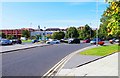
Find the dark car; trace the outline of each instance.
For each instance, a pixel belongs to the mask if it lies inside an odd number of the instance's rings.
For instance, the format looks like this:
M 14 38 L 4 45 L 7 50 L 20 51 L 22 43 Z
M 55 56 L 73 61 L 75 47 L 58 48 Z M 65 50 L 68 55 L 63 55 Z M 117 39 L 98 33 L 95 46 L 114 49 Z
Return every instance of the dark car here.
M 12 44 L 22 44 L 22 41 L 19 39 L 15 39 L 11 40 L 12 42 Z
M 16 44 L 17 43 L 17 39 L 12 39 L 11 42 L 12 40 L 12 44 Z
M 32 43 L 35 43 L 40 41 L 37 39 L 33 40 L 32 39 Z
M 70 44 L 74 44 L 72 43 L 79 44 L 80 43 L 80 39 L 72 39 L 67 42 Z
M 22 44 L 22 42 L 19 38 L 17 41 L 17 44 Z

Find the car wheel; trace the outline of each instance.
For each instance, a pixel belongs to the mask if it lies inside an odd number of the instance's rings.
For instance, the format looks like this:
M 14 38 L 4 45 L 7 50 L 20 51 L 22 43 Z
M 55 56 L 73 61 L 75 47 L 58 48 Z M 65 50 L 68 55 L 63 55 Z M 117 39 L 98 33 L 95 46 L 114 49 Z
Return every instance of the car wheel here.
M 59 42 L 56 42 L 56 44 L 59 44 Z
M 50 42 L 46 43 L 49 44 L 50 44 Z

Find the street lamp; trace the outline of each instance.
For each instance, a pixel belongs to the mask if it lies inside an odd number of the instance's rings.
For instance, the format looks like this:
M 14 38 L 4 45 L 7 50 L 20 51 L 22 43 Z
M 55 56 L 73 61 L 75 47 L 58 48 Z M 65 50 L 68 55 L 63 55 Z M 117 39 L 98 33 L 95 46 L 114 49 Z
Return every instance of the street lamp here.
M 96 0 L 96 18 L 97 22 L 95 23 L 97 23 L 96 36 L 96 46 L 98 46 L 98 0 Z
M 38 25 L 39 32 L 42 31 L 40 29 L 40 25 Z M 41 33 L 39 33 L 40 36 L 39 37 L 39 41 L 40 39 Z
M 46 27 L 44 27 L 44 41 L 46 41 Z

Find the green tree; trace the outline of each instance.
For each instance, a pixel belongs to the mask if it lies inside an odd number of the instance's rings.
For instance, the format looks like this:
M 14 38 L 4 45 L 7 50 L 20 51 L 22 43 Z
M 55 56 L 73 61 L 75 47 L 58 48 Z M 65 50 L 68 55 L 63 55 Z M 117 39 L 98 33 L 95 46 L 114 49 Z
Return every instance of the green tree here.
M 5 38 L 9 39 L 13 39 L 15 37 L 12 35 L 7 35 L 7 37 Z
M 6 38 L 6 35 L 4 33 L 0 32 L 0 37 L 5 38 Z
M 109 6 L 103 14 L 103 15 L 105 19 L 106 24 L 107 23 L 106 27 L 107 26 L 108 35 L 112 35 L 118 37 L 120 37 L 119 31 L 120 33 L 119 29 L 120 31 L 120 1 L 117 1 L 115 2 L 111 0 L 108 0 L 109 4 Z
M 64 38 L 65 34 L 66 33 L 59 31 L 61 32 L 54 32 L 52 36 L 53 39 L 58 39 L 59 40 Z
M 90 27 L 87 23 L 84 28 L 82 30 L 78 30 L 79 34 L 79 38 L 81 39 L 85 39 L 92 38 L 94 35 L 94 31 L 93 31 L 91 27 L 90 29 Z
M 71 27 L 67 29 L 66 33 L 65 37 L 66 35 L 66 38 L 78 38 L 79 36 L 78 30 L 74 27 Z
M 30 32 L 27 30 L 23 30 L 22 32 L 22 36 L 28 38 L 30 37 Z

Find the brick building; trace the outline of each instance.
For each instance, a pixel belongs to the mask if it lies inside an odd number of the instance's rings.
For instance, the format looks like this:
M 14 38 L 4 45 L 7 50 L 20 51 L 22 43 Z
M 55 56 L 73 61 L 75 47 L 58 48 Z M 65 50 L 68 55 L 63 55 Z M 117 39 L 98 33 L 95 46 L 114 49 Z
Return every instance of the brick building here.
M 0 30 L 0 32 L 4 33 L 6 36 L 9 35 L 13 35 L 15 37 L 20 38 L 22 36 L 22 32 L 23 30 L 27 30 L 31 32 L 36 30 L 32 29 L 33 28 L 22 28 L 20 29 L 4 29 Z

